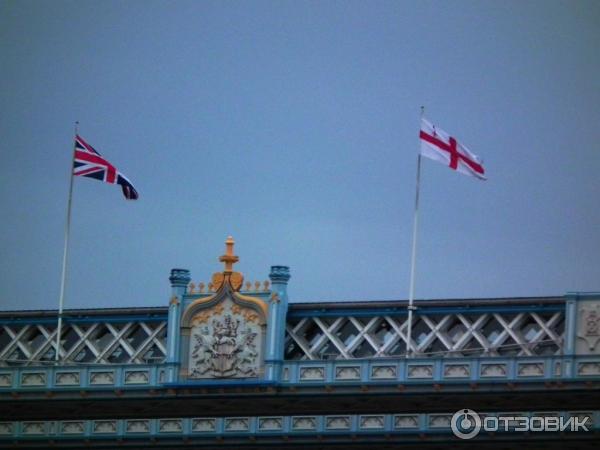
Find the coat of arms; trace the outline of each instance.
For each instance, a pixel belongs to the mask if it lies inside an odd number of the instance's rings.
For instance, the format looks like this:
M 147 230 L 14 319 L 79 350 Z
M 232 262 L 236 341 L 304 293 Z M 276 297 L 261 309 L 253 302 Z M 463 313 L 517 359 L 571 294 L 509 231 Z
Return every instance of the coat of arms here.
M 254 377 L 258 375 L 258 358 L 257 337 L 260 331 L 253 322 L 242 323 L 242 321 L 231 314 L 225 314 L 220 317 L 213 318 L 209 324 L 194 327 L 192 332 L 190 348 L 190 362 L 189 377 L 194 378 L 201 378 Z
M 263 350 L 268 312 L 268 305 L 259 295 L 267 295 L 267 288 L 258 295 L 242 295 L 239 291 L 244 280 L 241 273 L 233 271 L 233 265 L 239 259 L 233 252 L 233 238 L 229 237 L 226 241 L 226 253 L 218 259 L 225 264 L 224 271 L 215 273 L 210 284 L 210 291 L 215 293 L 206 295 L 202 293 L 191 301 L 181 318 L 182 342 L 182 367 L 183 373 L 190 379 L 239 378 L 260 377 L 264 363 Z M 195 296 L 193 290 L 188 291 L 188 296 Z
M 600 353 L 600 346 L 598 345 L 600 341 L 600 304 L 589 302 L 581 302 L 578 312 L 579 319 L 579 323 L 577 335 L 579 339 L 576 352 L 579 354 L 596 354 Z

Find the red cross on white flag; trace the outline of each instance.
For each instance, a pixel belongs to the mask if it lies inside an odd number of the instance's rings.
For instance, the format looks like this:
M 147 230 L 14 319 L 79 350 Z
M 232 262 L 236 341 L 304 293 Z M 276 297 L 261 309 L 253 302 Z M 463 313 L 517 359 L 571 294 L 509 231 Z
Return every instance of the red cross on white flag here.
M 423 156 L 441 163 L 463 174 L 475 177 L 482 180 L 486 180 L 485 173 L 482 163 L 479 157 L 470 152 L 465 146 L 459 143 L 456 139 L 437 127 L 422 117 L 420 135 L 421 143 L 420 154 Z

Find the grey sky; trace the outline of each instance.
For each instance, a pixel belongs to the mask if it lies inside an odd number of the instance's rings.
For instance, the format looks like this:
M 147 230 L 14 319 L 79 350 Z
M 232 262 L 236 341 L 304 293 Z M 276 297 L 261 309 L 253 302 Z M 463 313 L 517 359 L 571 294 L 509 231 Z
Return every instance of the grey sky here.
M 426 116 L 484 158 L 489 180 L 483 183 L 424 160 L 416 298 L 560 295 L 569 290 L 600 290 L 600 127 L 600 3 L 592 1 L 304 2 L 0 1 L 0 309 L 57 307 L 74 120 L 81 121 L 80 134 L 130 178 L 140 193 L 139 202 L 125 202 L 119 188 L 88 179 L 75 179 L 67 307 L 166 305 L 169 293 L 167 276 L 172 267 L 191 268 L 194 280 L 205 281 L 222 266 L 217 261 L 229 233 L 235 237 L 240 269 L 249 280 L 266 279 L 270 264 L 291 265 L 291 301 L 407 298 L 420 105 L 426 105 Z

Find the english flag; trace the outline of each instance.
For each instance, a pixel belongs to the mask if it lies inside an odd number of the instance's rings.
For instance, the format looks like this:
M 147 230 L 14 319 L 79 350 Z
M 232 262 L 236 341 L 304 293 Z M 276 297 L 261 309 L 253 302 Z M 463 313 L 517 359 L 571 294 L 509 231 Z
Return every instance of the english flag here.
M 96 179 L 107 183 L 120 185 L 126 199 L 131 200 L 135 200 L 139 197 L 137 192 L 130 181 L 111 164 L 105 159 L 90 145 L 78 135 L 76 135 L 75 150 L 73 173 L 76 176 L 82 176 Z
M 422 117 L 421 124 L 420 137 L 421 143 L 420 154 L 423 156 L 446 165 L 452 169 L 464 174 L 475 177 L 482 180 L 486 180 L 485 173 L 482 163 L 479 157 L 470 152 L 465 146 L 461 144 L 454 138 Z

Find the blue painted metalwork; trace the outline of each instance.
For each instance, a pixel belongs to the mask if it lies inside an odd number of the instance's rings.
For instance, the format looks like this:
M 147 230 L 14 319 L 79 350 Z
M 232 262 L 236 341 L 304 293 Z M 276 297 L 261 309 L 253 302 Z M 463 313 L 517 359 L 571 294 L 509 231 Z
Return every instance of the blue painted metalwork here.
M 20 398 L 45 402 L 45 397 L 91 397 L 93 393 L 136 396 L 161 394 L 168 398 L 184 391 L 206 392 L 258 392 L 266 396 L 277 396 L 280 392 L 325 397 L 335 390 L 345 396 L 372 389 L 378 395 L 388 395 L 386 389 L 432 392 L 445 388 L 471 393 L 476 385 L 495 392 L 495 384 L 507 391 L 515 384 L 532 390 L 559 386 L 563 389 L 591 389 L 600 381 L 600 353 L 587 339 L 597 337 L 596 320 L 600 307 L 589 310 L 591 302 L 600 302 L 600 293 L 570 293 L 563 297 L 417 301 L 411 336 L 407 336 L 406 302 L 358 302 L 307 304 L 290 304 L 287 290 L 291 270 L 286 266 L 272 266 L 265 288 L 239 291 L 261 316 L 256 334 L 264 337 L 263 370 L 256 369 L 251 378 L 188 379 L 190 337 L 196 328 L 187 322 L 203 313 L 213 314 L 212 310 L 189 309 L 209 302 L 196 301 L 217 294 L 214 302 L 231 301 L 218 296 L 235 295 L 240 286 L 229 283 L 226 288 L 210 287 L 208 292 L 194 290 L 188 269 L 173 269 L 170 274 L 171 294 L 168 308 L 128 310 L 73 311 L 65 318 L 61 344 L 56 346 L 55 312 L 0 312 L 0 401 L 7 402 Z M 0 441 L 89 440 L 187 437 L 312 436 L 371 436 L 448 435 L 451 413 L 379 414 L 348 415 L 299 416 L 163 418 L 116 420 L 89 420 L 0 422 Z M 64 358 L 57 365 L 50 355 L 55 346 Z M 218 358 L 229 357 L 234 353 L 210 349 Z M 600 429 L 600 412 L 593 411 L 595 431 Z M 222 261 L 231 263 L 238 257 L 227 254 Z M 407 342 L 416 352 L 407 358 Z M 581 412 L 555 412 L 562 417 Z M 588 330 L 577 329 L 585 319 Z M 248 324 L 253 318 L 237 321 Z
M 167 372 L 167 380 L 172 382 L 176 380 L 178 376 L 178 368 L 180 349 L 180 341 L 179 324 L 181 319 L 182 309 L 182 304 L 189 282 L 190 284 L 191 278 L 189 270 L 183 269 L 172 269 L 170 279 L 172 290 L 172 296 L 169 303 L 169 311 L 167 337 L 167 349 L 166 362 L 172 364 Z
M 280 380 L 203 380 L 182 382 L 170 379 L 167 374 L 176 372 L 178 364 L 158 364 L 148 365 L 128 364 L 124 365 L 22 366 L 0 368 L 0 392 L 14 392 L 53 391 L 118 389 L 124 392 L 131 390 L 171 387 L 250 386 L 260 385 L 287 388 L 294 386 L 330 387 L 360 385 L 463 384 L 476 383 L 517 382 L 600 381 L 600 373 L 596 372 L 600 364 L 600 355 L 496 358 L 492 357 L 465 358 L 381 359 L 310 361 L 285 361 L 282 365 L 282 375 Z
M 269 276 L 271 283 L 271 294 L 269 300 L 269 318 L 267 326 L 267 333 L 265 357 L 265 379 L 277 381 L 281 379 L 281 366 L 284 356 L 283 343 L 285 339 L 285 326 L 288 307 L 288 302 L 287 285 L 291 276 L 288 266 L 272 266 Z
M 430 314 L 441 314 L 458 313 L 469 314 L 490 312 L 497 313 L 538 312 L 551 312 L 564 311 L 564 305 L 528 305 L 509 307 L 499 307 L 495 306 L 485 307 L 454 306 L 452 307 L 430 307 L 425 303 L 418 306 L 424 310 L 416 310 L 415 315 Z M 386 315 L 393 316 L 405 316 L 408 314 L 406 308 L 388 308 L 380 309 L 347 309 L 325 310 L 321 309 L 307 310 L 297 310 L 291 309 L 288 315 L 288 319 L 292 319 L 310 317 L 336 317 L 343 316 L 366 317 L 374 317 Z
M 376 414 L 354 415 L 341 414 L 321 416 L 317 415 L 290 416 L 238 417 L 217 417 L 105 420 L 31 421 L 14 422 L 8 421 L 0 422 L 0 441 L 30 441 L 51 439 L 61 441 L 77 439 L 96 440 L 134 439 L 153 438 L 157 439 L 194 437 L 198 438 L 273 437 L 294 435 L 300 437 L 336 436 L 348 438 L 353 435 L 362 437 L 388 435 L 392 436 L 429 435 L 452 435 L 451 426 L 451 419 L 453 412 L 429 414 Z M 600 431 L 600 411 L 590 411 L 512 412 L 508 414 L 527 417 L 539 416 L 561 418 L 565 421 L 577 417 L 588 417 L 587 426 L 590 434 Z M 494 433 L 515 433 L 514 429 L 515 425 L 510 425 L 507 430 L 501 428 Z M 507 414 L 499 412 L 486 412 L 485 417 L 496 417 Z M 475 440 L 484 440 L 491 435 L 483 430 Z
M 164 313 L 148 315 L 135 314 L 114 316 L 116 315 L 96 315 L 88 317 L 68 317 L 69 310 L 65 310 L 65 316 L 63 320 L 63 324 L 86 324 L 102 322 L 118 323 L 137 322 L 161 322 L 169 320 L 166 308 Z M 13 319 L 0 319 L 0 325 L 48 325 L 55 326 L 57 322 L 56 318 L 39 318 L 35 317 L 25 319 L 16 317 Z

